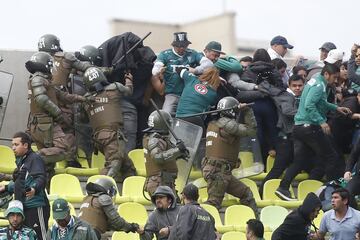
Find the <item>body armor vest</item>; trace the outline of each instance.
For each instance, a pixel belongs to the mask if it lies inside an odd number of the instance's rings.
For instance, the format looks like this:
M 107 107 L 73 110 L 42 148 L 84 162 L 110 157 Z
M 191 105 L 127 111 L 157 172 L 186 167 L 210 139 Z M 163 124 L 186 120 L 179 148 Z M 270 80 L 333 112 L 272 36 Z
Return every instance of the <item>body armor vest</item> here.
M 171 161 L 165 162 L 162 164 L 158 164 L 151 155 L 148 146 L 149 136 L 146 136 L 143 141 L 144 151 L 145 161 L 146 173 L 148 177 L 160 174 L 163 171 L 174 173 L 177 173 L 178 171 L 176 163 L 176 161 Z M 169 146 L 169 141 L 167 141 L 167 145 Z
M 33 116 L 36 115 L 44 114 L 48 115 L 48 114 L 45 109 L 41 108 L 36 102 L 34 98 L 33 91 L 32 82 L 35 78 L 37 82 L 38 81 L 43 83 L 43 87 L 46 89 L 46 93 L 43 93 L 48 96 L 49 100 L 51 100 L 57 106 L 58 102 L 56 94 L 56 90 L 53 88 L 52 83 L 50 83 L 48 79 L 48 75 L 38 72 L 36 72 L 30 79 L 28 83 L 28 98 L 30 105 L 30 111 Z M 39 87 L 39 88 L 42 86 L 37 86 L 34 88 Z M 38 79 L 41 78 L 41 80 Z
M 80 211 L 79 218 L 87 222 L 95 229 L 102 234 L 106 232 L 108 223 L 107 222 L 107 218 L 98 200 L 98 197 L 92 196 L 93 195 L 90 195 L 86 196 L 80 208 Z
M 220 130 L 222 129 L 216 124 L 216 121 L 211 121 L 208 126 L 206 136 L 206 157 L 210 159 L 223 159 L 229 161 L 230 164 L 235 166 L 238 160 L 239 149 L 240 137 L 238 136 L 231 135 L 225 132 Z
M 54 66 L 52 70 L 52 83 L 58 86 L 67 86 L 68 79 L 72 69 L 72 65 L 71 67 L 72 62 L 64 57 L 64 53 L 62 52 L 58 52 L 54 54 Z
M 105 90 L 101 92 L 96 95 L 97 101 L 88 105 L 86 105 L 85 109 L 89 117 L 92 128 L 96 131 L 101 129 L 105 127 L 115 126 L 116 127 L 122 126 L 123 122 L 122 112 L 121 107 L 121 93 L 116 89 L 112 90 Z

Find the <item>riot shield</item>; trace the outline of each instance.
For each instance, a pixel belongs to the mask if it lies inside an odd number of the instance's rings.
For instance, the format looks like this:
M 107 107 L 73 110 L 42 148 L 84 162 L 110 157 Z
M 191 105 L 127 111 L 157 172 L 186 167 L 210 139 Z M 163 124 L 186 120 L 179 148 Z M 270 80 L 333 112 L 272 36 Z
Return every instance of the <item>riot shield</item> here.
M 2 127 L 4 118 L 10 93 L 13 81 L 13 74 L 1 71 L 0 72 L 0 117 L 0 132 Z
M 192 166 L 193 161 L 199 145 L 202 135 L 202 129 L 201 127 L 185 121 L 180 119 L 174 118 L 172 127 L 174 132 L 177 137 L 182 140 L 189 151 L 189 156 L 187 160 L 181 159 L 177 160 L 178 174 L 176 181 L 176 189 L 180 194 L 187 183 L 190 173 Z M 172 137 L 171 140 L 174 144 L 177 141 Z
M 240 167 L 232 170 L 232 175 L 239 179 L 252 176 L 257 175 L 263 172 L 264 170 L 264 165 L 262 160 L 261 149 L 259 143 L 259 142 L 256 137 L 251 138 L 247 137 L 241 138 L 240 142 L 239 151 L 239 158 L 241 162 Z

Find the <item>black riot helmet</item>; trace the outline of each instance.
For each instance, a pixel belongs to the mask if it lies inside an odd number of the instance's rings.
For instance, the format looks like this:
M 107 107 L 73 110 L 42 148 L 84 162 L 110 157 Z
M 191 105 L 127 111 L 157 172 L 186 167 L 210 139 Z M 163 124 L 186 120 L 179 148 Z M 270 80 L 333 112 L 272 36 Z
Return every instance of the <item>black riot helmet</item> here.
M 102 60 L 101 53 L 99 49 L 91 45 L 85 45 L 87 46 L 83 46 L 78 52 L 75 52 L 75 56 L 81 61 L 87 61 L 96 66 L 101 66 L 102 62 Z
M 103 90 L 105 86 L 109 84 L 106 77 L 102 71 L 99 68 L 95 67 L 90 67 L 84 72 L 83 81 L 84 85 L 88 92 L 99 92 Z
M 50 53 L 52 55 L 57 52 L 62 51 L 61 47 L 60 46 L 60 41 L 58 37 L 52 34 L 46 34 L 42 36 L 41 36 L 38 42 L 38 50 L 41 51 Z
M 223 98 L 218 102 L 217 107 L 217 109 L 219 109 L 234 108 L 226 111 L 222 111 L 221 114 L 222 116 L 226 116 L 229 117 L 234 118 L 236 114 L 236 108 L 239 104 L 239 101 L 233 97 L 228 96 Z
M 45 52 L 37 52 L 31 56 L 30 60 L 25 63 L 25 66 L 30 73 L 40 72 L 45 73 L 51 73 L 51 69 L 53 65 L 53 60 L 50 54 Z
M 169 130 L 166 124 L 163 120 L 163 119 L 167 122 L 170 127 L 172 123 L 172 119 L 170 114 L 169 113 L 162 110 L 159 110 L 160 114 L 164 117 L 162 119 L 161 117 L 157 111 L 154 111 L 149 115 L 148 120 L 148 125 L 151 131 L 160 133 L 167 134 Z
M 110 178 L 106 177 L 100 177 L 102 178 L 98 178 L 94 183 L 90 182 L 86 185 L 86 189 L 89 194 L 103 194 L 103 193 L 107 194 L 111 197 L 114 197 L 117 193 L 117 188 L 115 184 Z

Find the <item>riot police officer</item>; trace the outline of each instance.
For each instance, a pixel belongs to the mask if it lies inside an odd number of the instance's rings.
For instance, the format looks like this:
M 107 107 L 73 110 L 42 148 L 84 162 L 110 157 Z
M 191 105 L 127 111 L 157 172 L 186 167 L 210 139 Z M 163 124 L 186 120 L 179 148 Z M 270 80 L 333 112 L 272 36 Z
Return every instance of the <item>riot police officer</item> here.
M 253 112 L 251 108 L 245 107 L 241 112 L 244 116 L 244 124 L 238 123 L 235 119 L 236 113 L 234 109 L 221 112 L 220 117 L 218 120 L 211 121 L 208 126 L 206 136 L 206 155 L 202 162 L 202 171 L 204 178 L 208 184 L 207 188 L 208 192 L 208 203 L 217 207 L 217 208 L 221 208 L 221 204 L 225 193 L 228 193 L 240 199 L 241 204 L 251 207 L 254 211 L 255 215 L 257 215 L 257 207 L 250 188 L 234 177 L 231 172 L 234 168 L 238 168 L 240 166 L 240 162 L 238 158 L 240 137 L 255 136 L 256 132 L 256 123 Z M 224 97 L 218 102 L 217 109 L 221 109 L 240 106 L 238 101 L 232 97 Z
M 54 62 L 52 69 L 52 83 L 65 92 L 72 93 L 72 85 L 69 77 L 71 72 L 76 71 L 83 72 L 89 67 L 93 65 L 86 61 L 81 61 L 76 58 L 74 54 L 63 51 L 61 47 L 59 38 L 54 35 L 50 34 L 46 34 L 39 38 L 38 47 L 39 52 L 46 52 L 53 56 Z M 82 167 L 76 160 L 76 150 L 77 150 L 75 142 L 76 141 L 75 137 L 74 128 L 61 124 L 61 126 L 65 134 L 65 139 L 70 148 L 70 155 L 68 159 L 67 165 L 74 167 Z M 63 113 L 67 115 L 67 116 L 73 122 L 73 109 L 72 104 L 75 102 L 71 99 L 66 100 L 59 98 L 58 104 Z
M 122 131 L 123 121 L 121 107 L 121 98 L 132 94 L 132 76 L 129 74 L 126 75 L 125 86 L 120 83 L 116 82 L 110 84 L 101 70 L 95 67 L 89 67 L 84 74 L 84 84 L 88 92 L 85 96 L 91 96 L 96 98 L 96 102 L 89 104 L 85 104 L 85 109 L 90 120 L 90 123 L 93 129 L 93 137 L 95 141 L 95 147 L 105 155 L 105 167 L 101 172 L 102 174 L 106 174 L 121 182 L 127 176 L 135 175 L 135 168 L 132 162 L 129 158 L 124 149 L 126 139 Z
M 100 67 L 102 63 L 102 57 L 99 49 L 91 45 L 85 45 L 77 52 L 75 52 L 75 56 L 81 61 L 87 61 L 91 63 L 92 65 Z
M 143 139 L 144 155 L 146 160 L 145 164 L 147 177 L 145 185 L 146 191 L 152 196 L 158 186 L 165 185 L 170 187 L 176 195 L 175 184 L 175 180 L 177 176 L 178 169 L 175 161 L 179 158 L 188 158 L 188 152 L 185 146 L 181 143 L 176 146 L 170 141 L 170 137 L 168 127 L 163 120 L 167 121 L 169 126 L 171 126 L 172 119 L 170 114 L 160 109 L 159 112 L 155 111 L 150 114 L 148 120 L 149 128 L 145 130 L 146 133 Z M 159 114 L 160 112 L 163 117 L 162 119 Z
M 64 132 L 60 126 L 60 123 L 67 125 L 71 124 L 70 120 L 64 115 L 58 105 L 58 99 L 61 98 L 79 102 L 86 101 L 86 98 L 82 96 L 69 94 L 60 90 L 53 84 L 51 72 L 52 64 L 52 58 L 47 52 L 38 52 L 33 55 L 29 61 L 27 61 L 25 65 L 28 71 L 32 74 L 28 83 L 28 97 L 30 104 L 30 112 L 28 126 L 31 136 L 38 148 L 40 154 L 49 166 L 48 173 L 49 173 L 48 182 L 54 172 L 55 162 L 66 159 L 69 155 L 69 147 L 66 141 Z
M 86 186 L 86 190 L 88 194 L 84 199 L 82 204 L 80 208 L 79 218 L 89 223 L 93 228 L 99 240 L 102 234 L 109 230 L 117 231 L 134 232 L 143 233 L 143 229 L 140 228 L 138 224 L 134 223 L 129 223 L 120 216 L 117 211 L 113 203 L 113 198 L 116 194 L 116 188 L 114 183 L 110 179 L 106 178 L 99 178 L 93 183 L 89 182 Z

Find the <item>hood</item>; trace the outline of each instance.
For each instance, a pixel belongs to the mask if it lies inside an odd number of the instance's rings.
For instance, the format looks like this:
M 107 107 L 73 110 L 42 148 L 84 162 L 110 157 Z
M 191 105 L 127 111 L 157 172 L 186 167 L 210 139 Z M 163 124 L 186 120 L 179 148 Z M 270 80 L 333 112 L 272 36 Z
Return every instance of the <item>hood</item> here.
M 306 221 L 310 221 L 309 216 L 312 211 L 316 208 L 319 207 L 321 208 L 321 201 L 318 196 L 314 193 L 310 192 L 306 197 L 303 202 L 303 204 L 299 207 L 299 211 Z
M 170 208 L 175 208 L 176 204 L 176 199 L 175 195 L 170 187 L 166 186 L 159 186 L 151 197 L 151 200 L 154 205 L 156 204 L 155 201 L 156 194 L 157 195 L 169 195 L 167 196 L 171 197 L 172 201 Z

